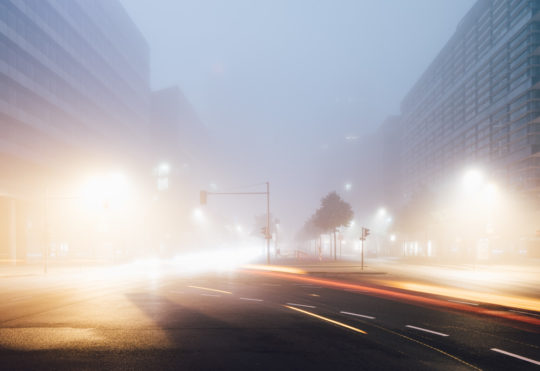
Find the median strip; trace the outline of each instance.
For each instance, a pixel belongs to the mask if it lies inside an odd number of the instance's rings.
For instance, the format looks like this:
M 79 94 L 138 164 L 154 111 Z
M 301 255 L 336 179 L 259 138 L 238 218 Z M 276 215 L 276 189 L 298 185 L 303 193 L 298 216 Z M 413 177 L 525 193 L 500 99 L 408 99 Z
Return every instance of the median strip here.
M 358 332 L 363 334 L 367 334 L 368 333 L 362 330 L 348 325 L 341 322 L 336 321 L 326 317 L 315 314 L 316 313 L 309 312 L 299 308 L 287 305 L 284 306 L 287 308 L 305 314 L 324 321 L 343 327 L 353 331 Z
M 536 365 L 540 365 L 540 361 L 538 361 L 525 357 L 509 352 L 496 348 L 491 348 L 491 350 L 509 356 L 525 361 L 532 363 Z

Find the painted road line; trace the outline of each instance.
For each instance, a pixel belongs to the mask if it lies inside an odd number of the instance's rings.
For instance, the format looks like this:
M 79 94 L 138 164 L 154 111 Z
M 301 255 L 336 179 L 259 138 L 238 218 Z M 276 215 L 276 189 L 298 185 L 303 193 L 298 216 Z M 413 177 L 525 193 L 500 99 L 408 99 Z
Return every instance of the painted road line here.
M 203 296 L 216 297 L 220 297 L 220 295 L 214 294 L 210 294 L 202 293 L 199 295 Z
M 318 297 L 320 297 L 320 295 L 314 293 L 310 293 L 309 296 Z
M 192 288 L 209 291 L 222 293 L 227 294 L 232 294 L 232 292 L 216 289 L 209 288 L 197 286 L 189 286 L 187 287 Z
M 410 325 L 406 325 L 407 328 L 415 329 L 421 331 L 427 332 L 433 334 L 446 337 L 450 335 L 434 331 L 427 329 L 422 328 Z
M 491 348 L 491 350 L 496 352 L 510 356 L 518 359 L 532 363 L 536 365 L 540 365 L 540 361 L 538 361 L 525 357 L 509 352 L 499 349 L 495 348 Z
M 299 307 L 316 308 L 316 306 L 302 304 L 292 303 L 286 303 L 287 305 Z
M 447 300 L 450 302 L 461 304 L 476 306 L 477 306 L 480 304 L 468 302 L 456 300 Z
M 508 310 L 511 312 L 523 314 L 535 316 L 540 317 L 540 315 L 538 314 L 533 313 L 529 312 L 514 310 Z
M 287 305 L 285 307 L 290 309 L 319 319 L 348 329 L 357 332 L 364 334 L 368 333 L 360 329 L 353 327 L 341 322 L 336 321 L 326 317 L 318 315 L 314 313 L 303 310 L 302 309 Z
M 262 299 L 252 298 L 241 297 L 239 298 L 240 300 L 251 301 L 261 302 L 263 301 Z
M 349 312 L 344 311 L 340 311 L 340 313 L 348 315 L 360 317 L 370 319 L 375 319 L 375 317 L 371 316 L 365 315 Z

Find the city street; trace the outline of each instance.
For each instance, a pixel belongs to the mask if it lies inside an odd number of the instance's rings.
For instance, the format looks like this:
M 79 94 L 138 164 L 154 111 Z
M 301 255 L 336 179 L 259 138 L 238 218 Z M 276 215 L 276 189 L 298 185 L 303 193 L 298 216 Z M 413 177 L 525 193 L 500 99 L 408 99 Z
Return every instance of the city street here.
M 90 268 L 69 272 L 52 272 L 47 275 L 26 275 L 0 278 L 0 369 L 210 369 L 405 369 L 416 370 L 449 369 L 538 369 L 540 357 L 540 319 L 538 312 L 513 311 L 509 317 L 490 315 L 491 312 L 509 312 L 509 308 L 487 307 L 472 303 L 449 302 L 449 306 L 441 305 L 443 299 L 422 295 L 416 300 L 366 286 L 362 288 L 360 278 L 352 285 L 340 287 L 338 281 L 290 273 L 250 269 L 186 276 L 172 267 L 156 264 Z M 460 310 L 474 305 L 478 312 Z

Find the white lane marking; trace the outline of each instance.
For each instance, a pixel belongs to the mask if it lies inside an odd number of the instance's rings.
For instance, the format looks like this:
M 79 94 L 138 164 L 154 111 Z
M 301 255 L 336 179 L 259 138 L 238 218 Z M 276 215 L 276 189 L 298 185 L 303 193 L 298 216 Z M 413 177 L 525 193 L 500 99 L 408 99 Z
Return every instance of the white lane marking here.
M 199 295 L 203 296 L 216 297 L 220 297 L 220 295 L 214 294 L 210 294 L 202 293 Z
M 287 305 L 294 306 L 303 307 L 312 308 L 316 308 L 316 306 L 308 305 L 293 303 L 286 303 Z
M 495 348 L 491 348 L 491 350 L 496 352 L 504 354 L 518 359 L 532 363 L 536 365 L 540 365 L 540 361 L 538 361 L 525 357 L 512 353 L 499 349 Z
M 477 306 L 480 304 L 468 302 L 456 300 L 449 300 L 447 301 L 461 304 L 471 305 L 473 306 Z
M 406 327 L 413 329 L 414 329 L 430 333 L 446 337 L 450 335 L 446 334 L 430 330 L 414 326 L 410 325 L 406 325 Z
M 354 316 L 361 317 L 369 319 L 375 319 L 375 317 L 355 313 L 343 311 L 340 311 L 340 313 Z
M 251 301 L 261 302 L 263 301 L 262 299 L 252 298 L 241 297 L 238 299 L 242 300 Z
M 530 315 L 535 316 L 540 316 L 540 315 L 534 313 L 522 311 L 514 310 L 508 310 L 511 312 L 517 313 Z

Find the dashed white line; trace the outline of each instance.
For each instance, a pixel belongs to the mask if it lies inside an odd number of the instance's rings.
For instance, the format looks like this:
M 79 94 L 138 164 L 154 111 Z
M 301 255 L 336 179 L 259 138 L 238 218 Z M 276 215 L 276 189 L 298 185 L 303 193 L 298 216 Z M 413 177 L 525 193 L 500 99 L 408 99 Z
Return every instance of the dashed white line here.
M 365 315 L 349 312 L 344 311 L 340 311 L 340 313 L 349 315 L 354 316 L 370 319 L 375 319 L 375 317 L 371 316 Z
M 449 300 L 447 301 L 461 304 L 476 306 L 477 306 L 480 304 L 468 302 L 456 300 Z
M 534 313 L 522 311 L 514 310 L 508 310 L 511 312 L 523 314 L 535 316 L 540 316 L 540 315 Z
M 261 302 L 263 301 L 262 299 L 252 298 L 241 297 L 239 298 L 240 300 L 251 301 Z
M 286 303 L 287 305 L 300 307 L 315 308 L 317 307 L 315 306 L 302 304 L 292 303 Z
M 491 350 L 496 352 L 510 356 L 518 359 L 532 363 L 536 365 L 540 365 L 540 361 L 538 361 L 525 357 L 509 352 L 496 348 L 491 348 Z
M 407 328 L 415 329 L 417 330 L 426 332 L 431 333 L 437 335 L 446 337 L 450 335 L 442 333 L 435 331 L 434 331 L 427 329 L 422 328 L 410 325 L 406 325 Z
M 199 295 L 203 296 L 216 297 L 220 297 L 220 295 L 214 294 L 210 294 L 202 293 Z

